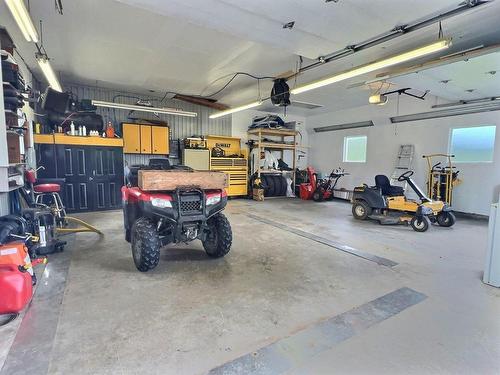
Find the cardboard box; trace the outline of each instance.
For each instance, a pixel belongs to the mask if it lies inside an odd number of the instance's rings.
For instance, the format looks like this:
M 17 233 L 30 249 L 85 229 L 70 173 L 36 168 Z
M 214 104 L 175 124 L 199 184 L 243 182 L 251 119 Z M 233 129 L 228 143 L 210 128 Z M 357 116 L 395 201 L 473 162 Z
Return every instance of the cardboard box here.
M 264 189 L 258 189 L 254 188 L 253 191 L 253 200 L 258 201 L 264 201 Z
M 21 148 L 20 141 L 20 137 L 17 133 L 8 131 L 7 134 L 8 159 L 10 164 L 18 163 L 22 163 Z

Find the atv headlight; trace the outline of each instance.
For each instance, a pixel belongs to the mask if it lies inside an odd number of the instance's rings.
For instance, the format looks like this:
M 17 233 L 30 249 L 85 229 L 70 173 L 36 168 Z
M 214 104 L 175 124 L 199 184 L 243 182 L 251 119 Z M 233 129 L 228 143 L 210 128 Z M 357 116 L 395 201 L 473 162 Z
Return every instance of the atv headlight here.
M 208 196 L 206 200 L 206 205 L 213 205 L 219 203 L 221 200 L 221 194 L 217 194 L 217 195 Z
M 172 206 L 171 201 L 170 201 L 166 199 L 158 198 L 153 198 L 151 199 L 151 203 L 154 207 L 161 208 L 171 208 Z

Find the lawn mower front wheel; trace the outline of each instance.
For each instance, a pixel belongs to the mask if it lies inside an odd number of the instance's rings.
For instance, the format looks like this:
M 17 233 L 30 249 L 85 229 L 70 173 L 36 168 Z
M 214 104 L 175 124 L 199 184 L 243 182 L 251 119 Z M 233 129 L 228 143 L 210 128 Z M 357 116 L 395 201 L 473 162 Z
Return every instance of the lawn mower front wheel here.
M 426 216 L 422 216 L 418 217 L 416 216 L 411 219 L 410 224 L 414 231 L 419 232 L 423 232 L 427 231 L 431 224 L 431 223 L 430 219 Z
M 455 216 L 452 212 L 446 211 L 442 211 L 437 215 L 436 220 L 439 225 L 443 227 L 450 227 L 454 225 L 456 220 Z

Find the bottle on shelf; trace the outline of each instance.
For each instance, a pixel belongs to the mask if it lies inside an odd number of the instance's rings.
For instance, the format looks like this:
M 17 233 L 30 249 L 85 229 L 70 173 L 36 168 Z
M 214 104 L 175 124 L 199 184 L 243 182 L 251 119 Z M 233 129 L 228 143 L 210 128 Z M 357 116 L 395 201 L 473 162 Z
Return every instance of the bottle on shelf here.
M 114 130 L 113 125 L 111 121 L 110 120 L 107 124 L 106 131 L 106 137 L 109 138 L 114 138 L 115 133 Z
M 70 125 L 70 135 L 74 136 L 75 134 L 76 136 L 75 131 L 75 126 L 73 122 L 73 120 Z

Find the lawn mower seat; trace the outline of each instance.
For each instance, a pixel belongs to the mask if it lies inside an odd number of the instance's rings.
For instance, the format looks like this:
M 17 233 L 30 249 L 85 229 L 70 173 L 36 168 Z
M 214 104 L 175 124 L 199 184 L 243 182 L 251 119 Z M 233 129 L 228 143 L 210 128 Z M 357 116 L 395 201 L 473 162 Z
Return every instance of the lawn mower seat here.
M 388 196 L 400 196 L 404 195 L 404 191 L 403 187 L 391 185 L 390 182 L 389 178 L 385 175 L 376 175 L 375 177 L 375 181 L 376 187 L 381 189 L 382 194 Z

